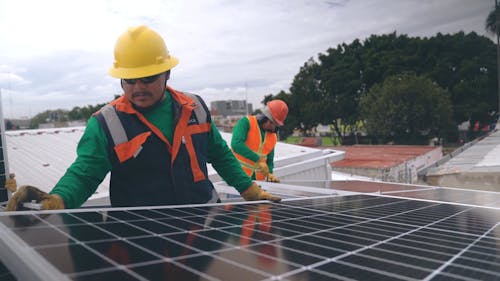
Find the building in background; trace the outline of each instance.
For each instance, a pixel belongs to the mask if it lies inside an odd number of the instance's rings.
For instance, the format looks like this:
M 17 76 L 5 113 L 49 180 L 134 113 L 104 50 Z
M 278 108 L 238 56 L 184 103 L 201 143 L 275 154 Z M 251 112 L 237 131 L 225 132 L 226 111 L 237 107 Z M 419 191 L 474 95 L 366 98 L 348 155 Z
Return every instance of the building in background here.
M 211 115 L 219 115 L 224 117 L 231 116 L 244 116 L 252 113 L 253 109 L 252 104 L 247 102 L 246 100 L 222 100 L 218 101 L 214 101 L 210 103 Z
M 210 110 L 212 115 L 212 119 L 219 130 L 223 132 L 232 132 L 232 128 L 234 127 L 238 120 L 245 116 L 253 113 L 253 108 L 251 103 L 249 103 L 245 100 L 221 100 L 211 102 L 210 106 Z

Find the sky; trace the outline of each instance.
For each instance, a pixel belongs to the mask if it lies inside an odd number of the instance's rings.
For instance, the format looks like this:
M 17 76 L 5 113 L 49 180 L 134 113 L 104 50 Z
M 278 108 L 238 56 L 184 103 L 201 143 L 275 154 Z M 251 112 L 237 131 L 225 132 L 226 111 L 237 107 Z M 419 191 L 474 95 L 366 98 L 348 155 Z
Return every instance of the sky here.
M 117 38 L 131 26 L 147 25 L 162 35 L 171 54 L 181 61 L 172 71 L 168 84 L 175 89 L 201 95 L 207 104 L 216 100 L 247 100 L 256 109 L 262 107 L 263 96 L 288 90 L 295 76 L 306 61 L 342 43 L 349 43 L 356 39 L 364 40 L 373 34 L 381 35 L 394 32 L 411 36 L 430 37 L 438 33 L 475 32 L 493 39 L 484 29 L 485 21 L 496 0 L 309 0 L 144 0 L 140 1 L 120 0 L 91 0 L 79 1 L 57 0 L 0 0 L 0 83 L 3 118 L 28 118 L 46 110 L 63 109 L 69 110 L 76 106 L 94 105 L 111 101 L 114 96 L 122 93 L 119 80 L 109 76 L 108 71 L 112 64 L 114 46 Z

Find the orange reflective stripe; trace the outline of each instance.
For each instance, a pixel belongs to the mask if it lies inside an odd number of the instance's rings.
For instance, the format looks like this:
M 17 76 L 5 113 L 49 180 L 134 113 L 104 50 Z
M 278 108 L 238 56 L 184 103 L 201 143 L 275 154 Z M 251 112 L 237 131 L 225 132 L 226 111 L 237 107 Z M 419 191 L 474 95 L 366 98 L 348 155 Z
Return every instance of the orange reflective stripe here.
M 129 100 L 123 96 L 111 102 L 111 104 L 115 106 L 118 111 L 130 114 L 135 114 L 139 119 L 144 124 L 157 136 L 164 142 L 167 146 L 168 151 L 171 153 L 172 149 L 171 145 L 161 131 L 155 126 L 151 123 L 139 112 L 135 110 Z
M 205 179 L 205 176 L 201 170 L 198 163 L 195 150 L 193 145 L 191 136 L 189 136 L 185 138 L 186 144 L 186 148 L 189 155 L 190 161 L 190 166 L 192 171 L 194 183 Z
M 200 125 L 192 125 L 187 127 L 185 139 L 186 143 L 186 148 L 188 152 L 190 159 L 190 164 L 194 179 L 195 182 L 201 181 L 206 179 L 204 174 L 200 168 L 197 157 L 192 140 L 192 135 L 198 133 L 202 133 L 210 131 L 210 123 L 205 123 Z
M 135 155 L 141 147 L 142 145 L 151 134 L 152 133 L 148 131 L 141 134 L 135 137 L 131 140 L 129 141 L 115 146 L 114 149 L 120 162 L 121 163 L 122 163 L 131 158 L 135 156 Z
M 256 116 L 250 116 L 248 117 L 249 123 L 249 129 L 245 143 L 250 149 L 256 153 L 260 154 L 263 145 L 261 131 L 259 127 L 258 122 Z
M 182 94 L 171 88 L 168 85 L 167 88 L 170 91 L 172 98 L 180 104 L 182 108 L 182 112 L 174 132 L 172 148 L 171 152 L 172 156 L 171 163 L 173 163 L 178 153 L 184 132 L 185 131 L 191 115 L 194 108 L 194 101 L 186 95 Z
M 249 214 L 249 215 L 245 221 L 243 221 L 242 225 L 242 229 L 240 239 L 240 245 L 244 246 L 249 244 L 250 240 L 251 237 L 254 231 L 254 227 L 256 216 L 255 214 Z
M 197 239 L 196 231 L 201 229 L 201 226 L 195 225 L 191 225 L 184 243 L 187 246 L 193 247 L 196 237 Z M 188 255 L 192 250 L 188 247 L 184 247 L 182 253 L 184 255 Z
M 269 207 L 267 207 L 260 211 L 259 211 L 258 215 L 259 221 L 259 227 L 258 225 L 259 230 L 266 232 L 269 232 L 271 228 L 272 218 L 271 213 L 269 209 Z
M 209 123 L 202 123 L 204 124 L 196 125 L 192 125 L 188 126 L 186 132 L 190 135 L 200 133 L 210 132 L 211 126 Z
M 106 254 L 109 258 L 118 263 L 124 265 L 129 264 L 129 255 L 127 249 L 121 244 L 124 242 L 113 242 L 110 247 Z

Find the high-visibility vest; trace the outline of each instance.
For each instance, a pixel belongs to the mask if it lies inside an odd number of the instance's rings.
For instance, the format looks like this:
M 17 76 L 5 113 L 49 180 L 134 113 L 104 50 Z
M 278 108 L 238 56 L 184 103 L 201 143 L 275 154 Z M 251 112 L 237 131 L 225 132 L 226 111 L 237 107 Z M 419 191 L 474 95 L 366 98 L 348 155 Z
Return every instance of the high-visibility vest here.
M 173 99 L 175 127 L 172 145 L 165 137 L 158 128 L 152 124 L 123 96 L 103 108 L 95 115 L 108 139 L 108 154 L 112 165 L 110 187 L 110 198 L 112 206 L 132 206 L 155 205 L 188 204 L 217 202 L 219 198 L 212 184 L 208 178 L 206 163 L 207 153 L 206 149 L 209 138 L 211 120 L 208 109 L 202 99 L 195 95 L 178 92 L 168 87 Z
M 250 150 L 259 155 L 259 157 L 267 159 L 267 155 L 273 150 L 277 142 L 277 137 L 276 133 L 266 132 L 263 140 L 261 132 L 256 116 L 248 116 L 246 117 L 249 121 L 249 129 L 245 143 Z M 250 176 L 255 172 L 255 180 L 265 180 L 264 175 L 257 168 L 257 163 L 241 155 L 234 151 L 235 156 L 239 161 L 245 173 Z

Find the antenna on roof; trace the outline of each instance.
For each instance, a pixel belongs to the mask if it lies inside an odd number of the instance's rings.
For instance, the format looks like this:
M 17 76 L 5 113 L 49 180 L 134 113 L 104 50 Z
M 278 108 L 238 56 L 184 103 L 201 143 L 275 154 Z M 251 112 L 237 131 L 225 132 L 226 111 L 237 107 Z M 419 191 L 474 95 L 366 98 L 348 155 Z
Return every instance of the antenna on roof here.
M 245 105 L 246 109 L 245 109 L 247 117 L 249 114 L 248 99 L 247 88 L 247 84 L 246 80 L 244 84 L 245 86 Z

